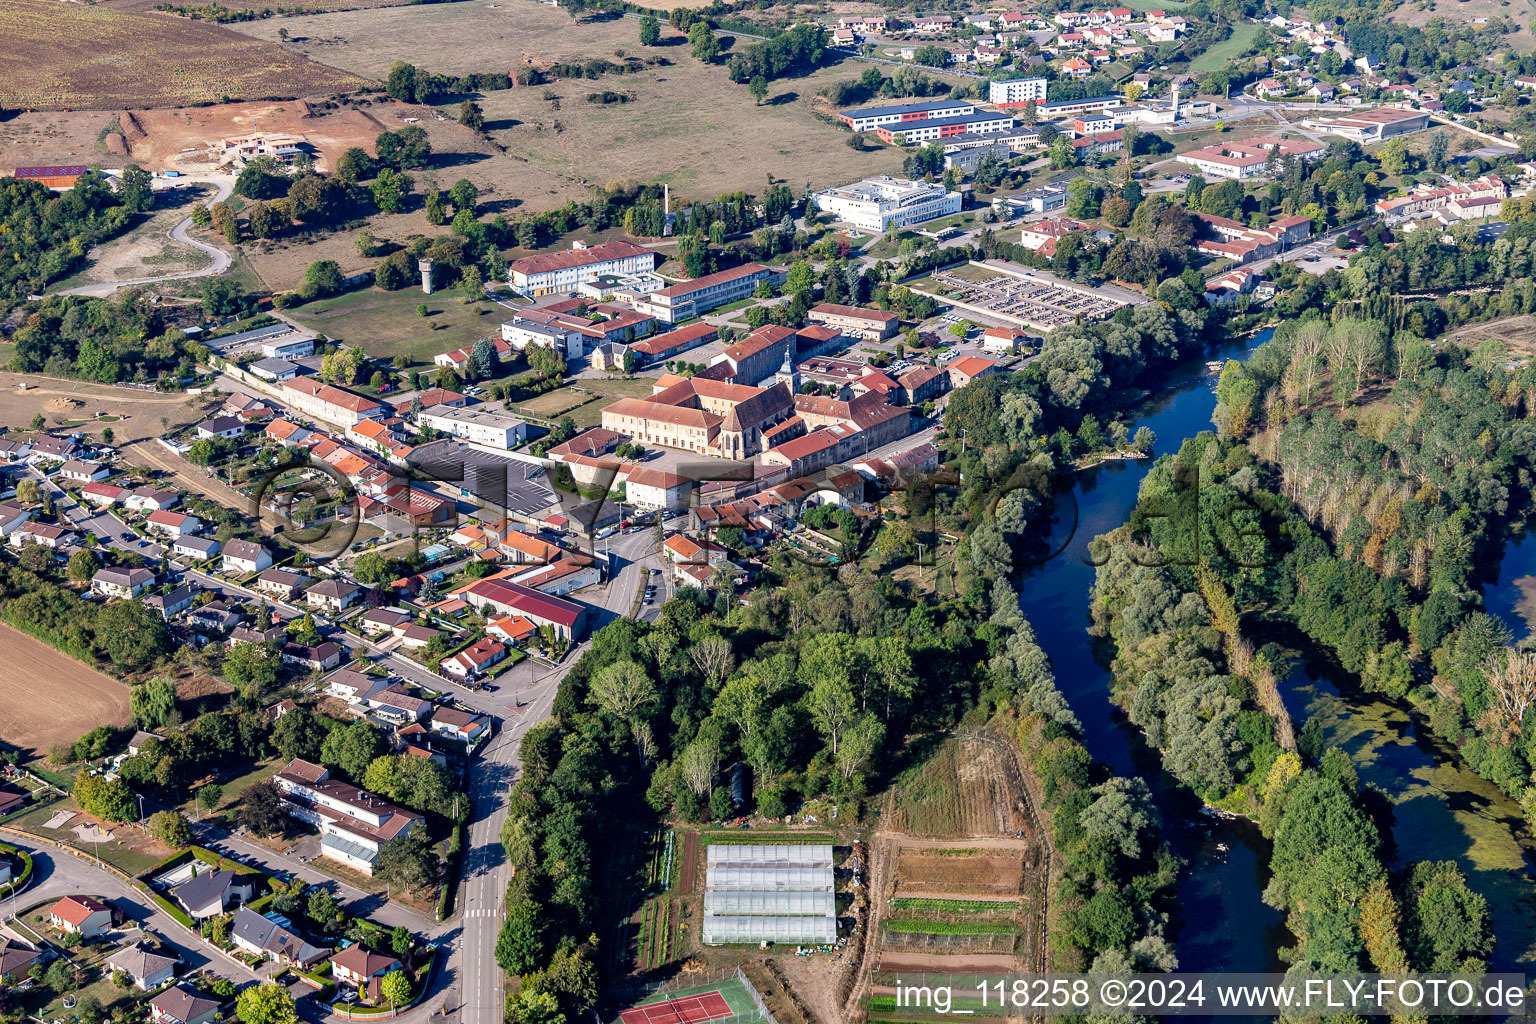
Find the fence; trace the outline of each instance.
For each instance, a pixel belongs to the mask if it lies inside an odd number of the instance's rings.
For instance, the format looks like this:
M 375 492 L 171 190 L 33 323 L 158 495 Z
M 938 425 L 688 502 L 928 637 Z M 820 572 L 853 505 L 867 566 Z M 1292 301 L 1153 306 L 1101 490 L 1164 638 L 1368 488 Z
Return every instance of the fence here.
M 668 980 L 628 988 L 616 994 L 620 1002 L 631 1007 L 655 995 L 661 995 L 686 989 L 705 991 L 712 985 L 724 985 L 735 980 L 751 1001 L 754 1008 L 735 1013 L 730 1016 L 712 1019 L 708 1024 L 778 1024 L 764 1003 L 758 991 L 739 967 L 700 972 L 682 973 Z

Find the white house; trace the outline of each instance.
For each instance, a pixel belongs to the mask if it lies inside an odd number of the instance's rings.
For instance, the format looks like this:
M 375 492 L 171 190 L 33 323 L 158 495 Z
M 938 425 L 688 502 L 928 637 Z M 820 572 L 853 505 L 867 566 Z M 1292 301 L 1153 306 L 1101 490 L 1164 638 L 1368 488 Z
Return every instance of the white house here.
M 262 544 L 244 540 L 231 540 L 223 547 L 222 571 L 229 573 L 245 573 L 258 572 L 270 567 L 274 563 L 270 554 Z
M 135 598 L 155 581 L 157 575 L 148 569 L 142 568 L 109 567 L 97 571 L 92 580 L 92 590 L 105 596 L 128 599 Z
M 164 510 L 157 510 L 150 513 L 146 520 L 146 529 L 172 537 L 195 535 L 201 532 L 202 524 L 196 517 Z

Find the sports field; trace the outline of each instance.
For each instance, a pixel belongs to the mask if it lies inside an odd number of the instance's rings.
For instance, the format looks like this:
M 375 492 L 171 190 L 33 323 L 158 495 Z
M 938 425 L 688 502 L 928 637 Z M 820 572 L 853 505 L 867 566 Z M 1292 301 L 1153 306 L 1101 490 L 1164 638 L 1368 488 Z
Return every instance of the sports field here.
M 707 1021 L 721 1020 L 745 1023 L 762 1019 L 753 999 L 739 978 L 732 977 L 723 980 L 654 994 L 621 1013 L 619 1024 L 700 1024 Z

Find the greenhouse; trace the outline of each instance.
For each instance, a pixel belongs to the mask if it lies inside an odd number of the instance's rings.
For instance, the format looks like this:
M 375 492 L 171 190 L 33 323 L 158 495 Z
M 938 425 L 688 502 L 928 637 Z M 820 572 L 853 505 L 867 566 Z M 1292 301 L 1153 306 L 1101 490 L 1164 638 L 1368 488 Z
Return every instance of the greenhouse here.
M 718 844 L 708 847 L 702 941 L 708 944 L 763 942 L 822 944 L 836 941 L 836 913 L 831 845 L 750 845 Z

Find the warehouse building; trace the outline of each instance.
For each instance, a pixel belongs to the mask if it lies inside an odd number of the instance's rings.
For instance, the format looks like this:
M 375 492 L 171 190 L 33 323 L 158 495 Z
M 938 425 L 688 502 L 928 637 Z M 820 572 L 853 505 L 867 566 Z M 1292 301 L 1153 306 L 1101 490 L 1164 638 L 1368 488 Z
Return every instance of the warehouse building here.
M 615 241 L 591 246 L 578 240 L 566 251 L 525 257 L 512 263 L 509 269 L 509 278 L 514 288 L 525 295 L 538 296 L 554 293 L 574 293 L 579 285 L 596 280 L 600 277 L 644 274 L 653 271 L 657 263 L 657 253 L 629 242 Z
M 764 942 L 825 945 L 836 942 L 836 903 L 831 845 L 814 844 L 787 845 L 714 844 L 708 847 L 702 940 L 706 944 L 747 943 Z
M 811 200 L 819 210 L 860 230 L 879 232 L 905 227 L 959 212 L 961 208 L 960 192 L 947 192 L 942 185 L 896 178 L 881 175 L 841 187 L 816 193 Z
M 990 82 L 989 88 L 989 99 L 992 104 L 1005 108 L 1023 106 L 1029 102 L 1042 102 L 1046 100 L 1048 81 L 1044 78 L 1022 78 Z
M 73 187 L 80 176 L 86 173 L 87 168 L 83 165 L 64 165 L 62 166 L 34 166 L 16 167 L 13 176 L 18 179 L 33 181 L 52 189 L 67 189 Z
M 1366 144 L 1426 129 L 1432 115 L 1427 111 L 1385 108 L 1353 112 L 1336 118 L 1304 120 L 1302 126 Z
M 974 114 L 977 110 L 973 103 L 951 100 L 945 100 L 858 109 L 837 114 L 839 120 L 856 132 L 871 131 L 883 126 L 932 119 L 942 119 Z

